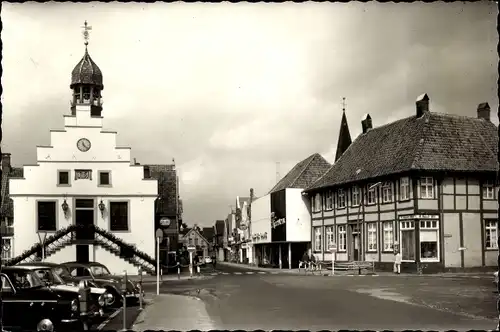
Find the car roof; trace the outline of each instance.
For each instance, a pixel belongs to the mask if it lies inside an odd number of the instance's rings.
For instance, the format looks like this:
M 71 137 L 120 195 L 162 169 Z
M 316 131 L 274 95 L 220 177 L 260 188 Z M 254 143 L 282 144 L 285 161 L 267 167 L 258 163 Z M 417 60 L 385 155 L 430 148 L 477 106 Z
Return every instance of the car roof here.
M 57 263 L 47 262 L 31 262 L 29 263 L 21 263 L 14 265 L 17 266 L 29 266 L 46 267 L 57 267 L 61 265 Z
M 28 266 L 6 266 L 1 268 L 2 272 L 6 271 L 6 272 L 10 271 L 21 270 L 33 270 L 33 268 Z
M 22 269 L 27 270 L 46 269 L 50 269 L 53 267 L 51 266 L 47 266 L 35 264 L 31 265 L 21 265 L 13 266 L 12 268 Z M 1 269 L 5 269 L 5 267 Z
M 100 263 L 94 262 L 84 263 L 78 262 L 72 261 L 74 262 L 65 262 L 60 265 L 71 266 L 88 267 L 93 266 L 105 267 L 106 266 Z

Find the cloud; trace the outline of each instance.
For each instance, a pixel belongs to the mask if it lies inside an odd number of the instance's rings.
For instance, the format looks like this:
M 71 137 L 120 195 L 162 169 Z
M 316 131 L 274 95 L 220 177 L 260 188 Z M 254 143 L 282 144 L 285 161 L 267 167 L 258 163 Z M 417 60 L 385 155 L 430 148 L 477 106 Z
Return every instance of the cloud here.
M 119 131 L 118 144 L 132 147 L 132 154 L 140 163 L 169 163 L 175 158 L 179 171 L 186 222 L 207 225 L 226 216 L 237 195 L 247 196 L 252 187 L 258 196 L 264 194 L 276 183 L 277 161 L 281 177 L 299 161 L 316 152 L 321 152 L 329 161 L 333 161 L 341 116 L 341 97 L 347 97 L 347 117 L 353 139 L 361 132 L 361 115 L 370 113 L 376 126 L 413 114 L 416 96 L 429 93 L 433 110 L 475 116 L 476 105 L 487 100 L 493 110 L 497 108 L 497 54 L 496 7 L 490 2 L 462 3 L 313 3 L 255 4 L 111 3 L 32 3 L 5 3 L 2 8 L 3 68 L 3 150 L 11 153 L 15 164 L 34 163 L 36 144 L 48 144 L 48 130 L 63 127 L 62 115 L 68 113 L 70 72 L 83 55 L 81 26 L 86 19 L 92 27 L 89 52 L 104 74 L 104 123 L 107 128 Z

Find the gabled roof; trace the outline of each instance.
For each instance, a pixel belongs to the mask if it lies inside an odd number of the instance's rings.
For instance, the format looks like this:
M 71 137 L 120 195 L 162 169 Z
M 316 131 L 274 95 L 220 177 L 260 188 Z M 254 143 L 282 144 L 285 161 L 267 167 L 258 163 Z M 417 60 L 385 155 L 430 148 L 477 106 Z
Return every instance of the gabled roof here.
M 0 213 L 3 217 L 4 216 L 11 218 L 13 217 L 13 202 L 10 198 L 10 188 L 9 179 L 14 178 L 23 178 L 24 173 L 23 168 L 14 167 L 10 167 L 8 172 L 4 170 L 2 173 L 1 183 L 0 186 L 1 190 Z
M 214 236 L 215 232 L 214 227 L 204 227 L 202 230 L 202 234 L 207 240 L 211 240 Z
M 202 240 L 203 240 L 208 243 L 209 243 L 209 242 L 205 236 L 200 232 L 194 228 L 191 228 L 188 232 L 183 235 L 183 237 L 187 237 L 191 232 L 196 232 Z
M 443 171 L 470 172 L 497 172 L 498 130 L 496 125 L 487 120 L 469 117 L 431 112 L 427 112 L 421 117 L 411 116 L 370 130 L 366 133 L 359 135 L 341 157 L 328 171 L 306 190 L 307 191 L 359 181 L 414 170 Z
M 270 193 L 276 192 L 288 188 L 306 188 L 321 176 L 330 168 L 331 164 L 326 161 L 320 154 L 316 153 L 296 164 L 269 192 Z
M 186 228 L 182 229 L 179 233 L 184 236 L 188 234 L 192 228 Z
M 243 204 L 246 203 L 248 204 L 250 200 L 250 197 L 244 197 L 238 196 L 237 199 L 237 203 L 239 204 L 238 207 L 241 208 L 245 205 Z

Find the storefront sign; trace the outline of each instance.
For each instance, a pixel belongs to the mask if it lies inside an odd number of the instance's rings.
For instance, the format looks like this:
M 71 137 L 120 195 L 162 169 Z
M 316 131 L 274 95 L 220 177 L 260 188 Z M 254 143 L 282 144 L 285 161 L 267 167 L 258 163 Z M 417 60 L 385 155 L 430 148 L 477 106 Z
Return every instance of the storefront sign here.
M 279 218 L 281 219 L 274 220 L 272 221 L 271 226 L 272 228 L 276 228 L 278 226 L 282 225 L 286 223 L 286 219 L 284 218 Z
M 405 215 L 399 216 L 399 220 L 405 220 L 422 219 L 439 219 L 439 215 L 434 215 L 420 214 L 418 215 Z

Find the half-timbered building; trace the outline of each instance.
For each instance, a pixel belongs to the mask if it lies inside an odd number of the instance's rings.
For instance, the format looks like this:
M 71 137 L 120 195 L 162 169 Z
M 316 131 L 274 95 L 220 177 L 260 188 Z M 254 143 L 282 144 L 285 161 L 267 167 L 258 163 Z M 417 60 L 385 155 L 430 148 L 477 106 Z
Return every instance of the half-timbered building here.
M 496 265 L 497 249 L 497 192 L 495 184 L 495 174 L 497 170 L 497 128 L 490 120 L 490 108 L 487 102 L 478 105 L 476 117 L 461 116 L 431 112 L 429 108 L 429 98 L 425 93 L 416 100 L 416 114 L 373 129 L 370 115 L 366 115 L 362 122 L 362 132 L 331 168 L 306 191 L 311 198 L 312 230 L 312 245 L 314 253 L 319 260 L 330 260 L 332 255 L 328 250 L 333 243 L 337 246 L 336 259 L 340 261 L 373 261 L 380 267 L 388 268 L 392 266 L 395 250 L 401 250 L 404 269 L 424 268 L 429 271 L 447 269 L 484 267 Z

